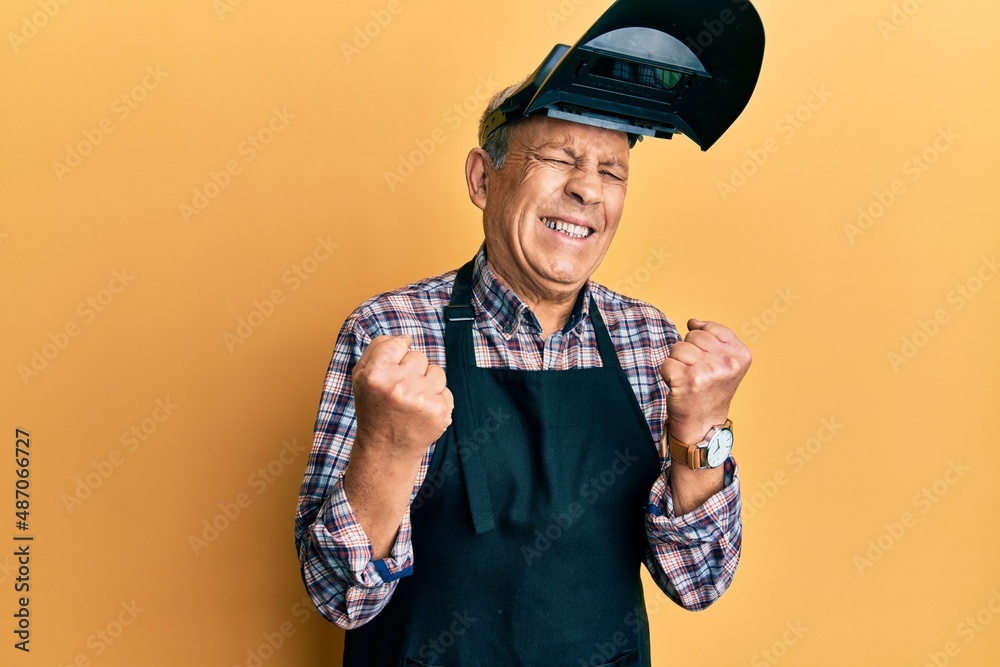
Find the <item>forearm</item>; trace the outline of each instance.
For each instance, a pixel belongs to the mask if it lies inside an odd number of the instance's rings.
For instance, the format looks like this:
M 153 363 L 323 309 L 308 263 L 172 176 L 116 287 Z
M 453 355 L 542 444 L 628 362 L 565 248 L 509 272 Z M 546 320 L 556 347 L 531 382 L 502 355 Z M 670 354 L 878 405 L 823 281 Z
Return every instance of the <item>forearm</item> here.
M 734 460 L 730 458 L 722 468 L 723 482 L 722 489 L 686 513 L 679 512 L 673 481 L 673 465 L 670 461 L 652 488 L 646 519 L 647 536 L 651 547 L 647 565 L 659 587 L 680 605 L 689 610 L 703 609 L 718 599 L 731 583 L 740 557 L 742 534 L 740 507 L 739 473 Z
M 413 561 L 408 504 L 433 451 L 424 445 L 425 459 L 417 451 L 405 464 L 372 437 L 372 427 L 383 423 L 386 415 L 392 413 L 391 406 L 376 405 L 366 413 L 380 418 L 375 422 L 358 412 L 352 374 L 374 343 L 362 321 L 364 316 L 356 311 L 346 322 L 339 335 L 324 385 L 313 446 L 303 480 L 296 520 L 296 542 L 304 584 L 322 616 L 346 629 L 359 627 L 380 612 L 391 597 L 399 579 L 412 573 Z M 419 435 L 420 441 L 431 442 L 435 438 Z
M 678 517 L 686 514 L 700 507 L 710 498 L 725 487 L 723 467 L 694 470 L 680 462 L 672 462 L 670 469 L 670 486 L 672 497 L 674 516 Z M 668 426 L 671 434 L 682 443 L 699 442 L 714 424 L 724 422 L 725 418 L 721 420 L 709 420 L 694 424 L 682 423 L 678 420 Z M 664 438 L 668 437 L 665 431 Z
M 710 498 L 724 489 L 724 473 L 722 467 L 711 469 L 695 470 L 683 465 L 670 465 L 670 484 L 672 491 L 674 516 L 678 517 L 689 513 L 700 507 Z
M 343 483 L 347 497 L 358 521 L 371 542 L 373 559 L 378 560 L 390 556 L 401 523 L 409 505 L 421 466 L 421 458 L 408 454 L 400 454 L 398 450 L 360 434 L 356 440 L 346 469 Z
M 311 492 L 312 501 L 302 502 L 299 524 L 299 553 L 303 576 L 308 592 L 323 616 L 345 629 L 356 628 L 380 612 L 393 593 L 397 580 L 411 573 L 413 565 L 408 503 L 420 473 L 421 463 L 417 463 L 418 470 L 404 488 L 382 486 L 386 478 L 400 477 L 398 472 L 385 473 L 385 460 L 366 455 L 363 445 L 352 452 L 346 465 L 339 466 L 341 473 L 334 472 L 333 483 L 320 495 Z M 348 480 L 353 476 L 357 483 L 353 499 L 348 497 Z M 399 498 L 394 500 L 379 502 L 382 493 Z M 369 460 L 383 462 L 383 466 L 364 465 Z M 374 484 L 364 484 L 367 479 L 376 479 Z M 317 475 L 315 479 L 322 480 L 325 476 Z
M 407 575 L 412 569 L 409 518 L 404 518 L 391 557 L 380 560 L 372 560 L 369 542 L 347 499 L 341 479 L 337 479 L 313 517 L 301 516 L 298 537 L 299 555 L 304 583 L 317 608 L 324 617 L 345 629 L 355 628 L 365 623 L 380 611 L 391 597 L 398 579 Z
M 411 529 L 407 507 L 433 452 L 432 447 L 415 464 L 412 472 L 398 460 L 384 455 L 378 456 L 374 448 L 366 447 L 364 436 L 347 439 L 354 445 L 340 450 L 347 462 L 333 465 L 332 480 L 322 465 L 308 468 L 304 488 L 309 489 L 308 497 L 300 497 L 300 512 L 297 528 L 297 539 L 303 578 L 310 596 L 323 616 L 344 629 L 359 627 L 378 614 L 392 596 L 398 579 L 410 575 L 413 567 Z

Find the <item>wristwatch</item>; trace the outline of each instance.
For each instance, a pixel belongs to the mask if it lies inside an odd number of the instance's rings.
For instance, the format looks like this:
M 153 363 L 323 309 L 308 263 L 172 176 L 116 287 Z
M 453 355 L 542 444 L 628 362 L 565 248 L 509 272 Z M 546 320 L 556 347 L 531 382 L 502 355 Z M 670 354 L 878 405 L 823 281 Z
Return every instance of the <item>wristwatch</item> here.
M 701 442 L 694 444 L 685 444 L 674 438 L 670 432 L 669 423 L 666 425 L 667 437 L 669 444 L 669 453 L 672 460 L 679 462 L 694 470 L 719 467 L 727 459 L 733 446 L 733 440 L 732 421 L 727 419 L 725 423 L 713 426 Z

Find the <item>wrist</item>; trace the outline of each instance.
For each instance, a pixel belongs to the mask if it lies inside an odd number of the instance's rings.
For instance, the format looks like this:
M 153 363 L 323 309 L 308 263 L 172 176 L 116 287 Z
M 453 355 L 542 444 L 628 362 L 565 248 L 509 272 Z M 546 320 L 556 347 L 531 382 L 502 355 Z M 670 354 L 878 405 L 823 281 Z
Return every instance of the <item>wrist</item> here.
M 403 441 L 398 435 L 372 429 L 366 429 L 360 426 L 356 431 L 351 452 L 351 458 L 358 457 L 379 462 L 380 465 L 406 468 L 421 461 L 428 445 L 421 445 L 417 446 Z
M 727 421 L 727 416 L 724 415 L 719 418 L 692 420 L 679 420 L 669 419 L 665 426 L 665 436 L 668 429 L 669 435 L 678 441 L 687 445 L 696 444 L 702 441 L 706 435 L 713 427 L 723 424 Z
M 685 441 L 678 438 L 674 431 L 674 423 L 667 422 L 664 431 L 664 458 L 669 452 L 670 460 L 694 471 L 699 471 L 709 468 L 718 468 L 729 455 L 733 444 L 732 421 L 727 419 L 721 423 L 714 423 L 704 431 L 704 434 Z M 687 436 L 692 432 L 692 426 L 682 434 Z
M 402 454 L 398 448 L 393 448 L 379 442 L 355 438 L 343 476 L 344 487 L 349 496 L 361 487 L 388 490 L 400 485 L 410 488 L 419 470 L 423 455 L 409 454 Z

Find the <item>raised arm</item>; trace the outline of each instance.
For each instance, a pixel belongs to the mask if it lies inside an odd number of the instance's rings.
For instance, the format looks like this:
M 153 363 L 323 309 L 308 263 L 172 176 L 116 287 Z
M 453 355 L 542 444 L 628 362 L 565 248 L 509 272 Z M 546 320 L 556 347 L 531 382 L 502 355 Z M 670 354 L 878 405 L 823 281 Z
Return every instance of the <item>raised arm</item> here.
M 647 511 L 647 534 L 651 549 L 647 565 L 658 585 L 677 603 L 690 610 L 703 609 L 718 599 L 731 583 L 739 560 L 742 539 L 739 475 L 735 460 L 730 456 L 721 467 L 692 470 L 681 462 L 666 460 L 664 470 L 653 486 Z M 666 429 L 681 443 L 692 444 L 700 442 L 712 427 L 727 421 L 731 401 L 751 362 L 751 354 L 730 329 L 716 323 L 691 319 L 688 323 L 689 332 L 685 339 L 674 344 L 661 368 L 661 374 L 669 389 L 666 401 L 669 422 L 662 437 L 667 438 Z
M 368 621 L 386 605 L 399 579 L 413 570 L 408 505 L 427 468 L 431 452 L 429 447 L 450 422 L 451 396 L 443 385 L 443 370 L 428 363 L 421 353 L 410 351 L 408 337 L 369 337 L 356 314 L 347 320 L 338 338 L 324 386 L 312 451 L 303 481 L 296 520 L 296 542 L 304 583 L 316 606 L 327 619 L 344 628 L 354 628 Z M 408 411 L 418 415 L 413 421 L 403 418 Z

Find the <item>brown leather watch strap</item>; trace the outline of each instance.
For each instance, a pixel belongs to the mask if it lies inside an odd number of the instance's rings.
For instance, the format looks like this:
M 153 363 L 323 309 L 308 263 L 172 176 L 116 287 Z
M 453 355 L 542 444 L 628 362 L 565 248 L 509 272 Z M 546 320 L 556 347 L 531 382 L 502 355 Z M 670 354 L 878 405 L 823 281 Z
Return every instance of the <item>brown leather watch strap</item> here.
M 671 434 L 668 421 L 664 427 L 669 454 L 672 460 L 680 462 L 693 470 L 700 470 L 703 466 L 703 456 L 707 455 L 706 450 L 699 446 L 705 442 L 705 439 L 697 443 L 691 444 L 686 444 L 678 440 Z M 709 430 L 710 434 L 715 427 L 732 429 L 732 421 L 727 419 L 725 423 L 715 426 Z
M 694 470 L 699 470 L 702 466 L 701 454 L 703 450 L 698 447 L 699 443 L 692 444 L 688 445 L 674 438 L 670 431 L 669 424 L 666 427 L 669 455 L 672 460 L 681 463 Z

